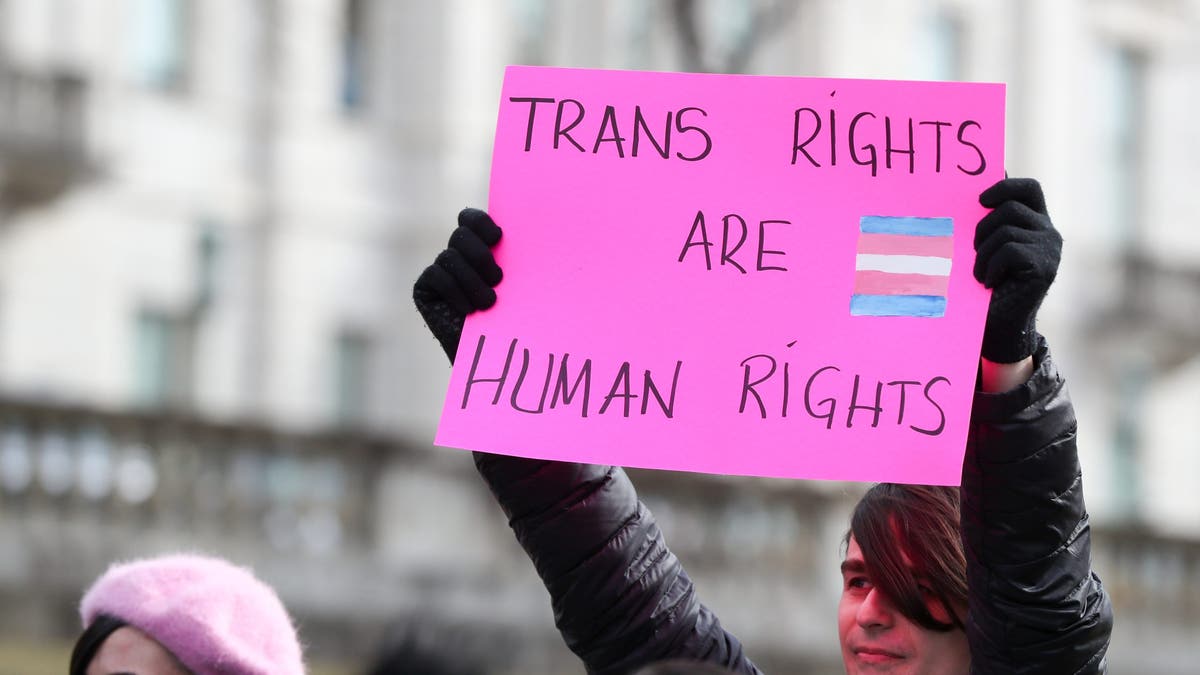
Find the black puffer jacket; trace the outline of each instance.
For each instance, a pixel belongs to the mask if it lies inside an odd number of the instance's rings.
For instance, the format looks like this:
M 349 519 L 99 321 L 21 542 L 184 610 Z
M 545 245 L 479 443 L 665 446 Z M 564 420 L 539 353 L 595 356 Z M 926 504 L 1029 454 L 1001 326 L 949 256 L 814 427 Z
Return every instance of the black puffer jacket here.
M 977 394 L 972 411 L 972 425 L 962 475 L 962 534 L 967 563 L 969 599 L 967 630 L 974 673 L 1038 674 L 1106 673 L 1105 656 L 1113 624 L 1112 607 L 1098 577 L 1091 570 L 1091 541 L 1076 445 L 1076 419 L 1064 382 L 1042 340 L 1034 357 L 1037 370 L 1027 383 L 1005 394 Z
M 1009 393 L 977 395 L 963 475 L 963 534 L 968 563 L 970 613 L 967 630 L 975 673 L 1102 673 L 1112 622 L 1111 607 L 1099 581 L 1090 571 L 1090 543 L 1076 451 L 1075 417 L 1063 383 L 1043 344 L 1035 356 L 1037 370 L 1028 383 Z M 616 467 L 550 462 L 475 453 L 476 462 L 551 595 L 556 623 L 568 646 L 581 657 L 589 673 L 615 675 L 666 657 L 683 657 L 721 664 L 741 673 L 759 673 L 735 637 L 723 629 L 716 616 L 698 601 L 696 590 L 623 471 Z

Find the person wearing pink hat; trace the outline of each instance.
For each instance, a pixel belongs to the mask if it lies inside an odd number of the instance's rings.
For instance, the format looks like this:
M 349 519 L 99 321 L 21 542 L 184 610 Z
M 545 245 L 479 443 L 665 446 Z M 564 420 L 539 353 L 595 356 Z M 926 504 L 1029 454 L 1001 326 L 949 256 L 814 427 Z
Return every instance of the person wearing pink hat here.
M 275 592 L 246 569 L 218 558 L 179 554 L 113 564 L 82 597 L 80 612 L 84 629 L 72 652 L 69 675 L 303 675 L 305 671 L 300 643 L 290 617 Z

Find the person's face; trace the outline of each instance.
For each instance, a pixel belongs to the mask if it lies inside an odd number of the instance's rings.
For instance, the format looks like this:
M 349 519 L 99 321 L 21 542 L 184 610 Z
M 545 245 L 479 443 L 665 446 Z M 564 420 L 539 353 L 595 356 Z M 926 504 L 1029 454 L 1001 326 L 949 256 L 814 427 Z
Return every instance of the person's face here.
M 965 632 L 959 628 L 944 633 L 927 629 L 907 618 L 896 609 L 889 598 L 876 588 L 867 572 L 861 551 L 855 539 L 851 536 L 842 566 L 843 585 L 838 617 L 839 636 L 846 675 L 864 675 L 880 673 L 895 675 L 966 675 L 970 670 L 970 656 Z M 950 612 L 931 596 L 928 606 L 932 615 L 939 621 L 950 622 Z
M 171 654 L 157 642 L 138 629 L 128 626 L 124 626 L 112 632 L 104 641 L 87 667 L 86 675 L 189 675 L 187 670 L 183 668 Z

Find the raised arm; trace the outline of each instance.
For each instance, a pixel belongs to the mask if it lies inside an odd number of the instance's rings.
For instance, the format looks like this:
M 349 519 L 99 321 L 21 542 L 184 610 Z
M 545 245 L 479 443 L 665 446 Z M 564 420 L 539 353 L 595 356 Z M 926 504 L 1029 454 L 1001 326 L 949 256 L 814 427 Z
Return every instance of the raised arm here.
M 582 659 L 589 673 L 608 675 L 624 674 L 641 665 L 667 658 L 689 658 L 722 665 L 742 674 L 760 672 L 743 654 L 740 643 L 722 628 L 715 615 L 698 601 L 694 587 L 677 558 L 670 552 L 651 513 L 643 506 L 625 472 L 617 467 L 534 460 L 476 452 L 475 464 L 499 503 L 517 537 L 549 591 L 557 625 L 568 646 Z M 453 362 L 466 314 L 489 308 L 497 301 L 494 289 L 503 276 L 490 251 L 501 238 L 501 230 L 485 212 L 469 208 L 463 211 L 448 247 L 419 278 L 414 288 L 414 301 L 426 323 Z
M 1056 274 L 1061 254 L 1061 237 L 1050 222 L 1040 186 L 1031 179 L 1005 179 L 982 194 L 980 203 L 994 210 L 981 221 L 976 238 L 976 278 L 993 290 L 983 345 L 980 390 L 976 395 L 962 478 L 962 534 L 967 563 L 969 598 L 967 629 L 974 673 L 1103 673 L 1113 620 L 1110 601 L 1091 566 L 1091 541 L 1076 445 L 1076 420 L 1064 381 L 1051 359 L 1047 345 L 1034 329 L 1035 314 Z

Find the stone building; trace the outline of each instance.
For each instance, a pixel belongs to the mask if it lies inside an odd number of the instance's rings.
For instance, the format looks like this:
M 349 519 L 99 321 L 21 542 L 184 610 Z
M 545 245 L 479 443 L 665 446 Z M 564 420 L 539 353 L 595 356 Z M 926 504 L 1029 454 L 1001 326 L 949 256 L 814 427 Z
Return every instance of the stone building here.
M 178 547 L 205 548 L 256 566 L 297 614 L 314 659 L 352 669 L 388 635 L 422 626 L 445 644 L 493 654 L 494 672 L 577 672 L 556 636 L 543 591 L 462 454 L 430 447 L 448 371 L 408 300 L 411 282 L 444 242 L 458 207 L 486 203 L 489 153 L 503 66 L 508 63 L 821 76 L 1000 81 L 1008 83 L 1008 169 L 1042 179 L 1068 251 L 1042 323 L 1066 369 L 1079 410 L 1089 501 L 1098 531 L 1097 565 L 1122 613 L 1111 661 L 1150 673 L 1174 673 L 1200 618 L 1200 500 L 1190 484 L 1200 464 L 1200 246 L 1196 111 L 1200 104 L 1200 4 L 1194 0 L 912 0 L 502 1 L 272 0 L 1 0 L 0 7 L 0 668 L 8 645 L 70 640 L 74 597 L 110 559 Z M 772 672 L 836 668 L 837 542 L 860 486 L 637 472 L 636 479 L 709 603 Z

